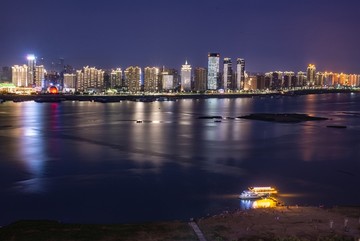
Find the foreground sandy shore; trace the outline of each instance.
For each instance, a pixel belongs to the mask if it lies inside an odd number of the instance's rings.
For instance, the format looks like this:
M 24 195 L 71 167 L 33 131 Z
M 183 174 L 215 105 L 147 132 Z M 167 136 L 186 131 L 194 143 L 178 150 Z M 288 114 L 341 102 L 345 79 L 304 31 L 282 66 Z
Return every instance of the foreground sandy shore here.
M 277 208 L 258 209 L 228 212 L 213 216 L 204 218 L 195 219 L 207 241 L 234 240 L 312 240 L 347 240 L 356 241 L 360 240 L 360 208 L 337 208 L 327 209 L 315 207 L 275 207 Z M 0 240 L 27 241 L 35 240 L 39 241 L 48 240 L 54 241 L 73 240 L 84 240 L 115 241 L 124 240 L 128 241 L 139 240 L 150 240 L 154 241 L 161 240 L 199 240 L 188 222 L 179 221 L 141 224 L 123 224 L 115 225 L 65 224 L 54 221 L 21 221 L 10 225 L 0 228 Z
M 266 240 L 348 240 L 360 240 L 360 208 L 337 208 L 327 209 L 315 207 L 295 207 L 282 207 L 241 211 L 229 212 L 208 218 L 201 219 L 196 221 L 208 240 L 257 240 L 261 239 Z M 296 237 L 296 239 L 289 239 L 289 237 Z

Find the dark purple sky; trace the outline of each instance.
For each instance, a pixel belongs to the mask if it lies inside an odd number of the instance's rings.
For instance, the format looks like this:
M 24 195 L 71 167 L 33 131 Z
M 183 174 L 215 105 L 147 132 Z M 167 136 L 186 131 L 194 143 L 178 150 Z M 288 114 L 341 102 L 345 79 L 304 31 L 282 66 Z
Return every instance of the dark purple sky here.
M 222 57 L 245 58 L 247 71 L 295 70 L 305 70 L 308 63 L 315 63 L 318 70 L 329 70 L 350 73 L 360 73 L 360 0 L 354 0 L 138 0 L 63 0 L 59 1 L 45 0 L 2 0 L 0 4 L 0 66 L 24 63 L 26 54 L 33 53 L 50 61 L 61 57 L 65 58 L 65 63 L 70 64 L 77 68 L 88 65 L 104 68 L 120 67 L 124 68 L 130 65 L 151 66 L 165 66 L 179 68 L 186 58 L 192 66 L 207 66 L 207 52 L 219 52 Z

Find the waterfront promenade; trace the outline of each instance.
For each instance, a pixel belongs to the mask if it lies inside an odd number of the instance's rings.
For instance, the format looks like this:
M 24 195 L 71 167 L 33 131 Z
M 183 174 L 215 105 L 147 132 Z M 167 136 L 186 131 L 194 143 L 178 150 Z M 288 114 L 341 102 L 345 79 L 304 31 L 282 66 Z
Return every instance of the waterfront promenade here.
M 0 94 L 0 98 L 4 101 L 12 101 L 16 102 L 37 100 L 38 99 L 47 100 L 52 99 L 56 100 L 58 99 L 72 101 L 91 101 L 107 103 L 108 102 L 117 102 L 127 100 L 149 102 L 157 100 L 171 100 L 169 101 L 180 99 L 197 99 L 220 98 L 256 98 L 267 97 L 276 98 L 284 96 L 293 96 L 313 94 L 340 93 L 360 93 L 360 89 L 347 88 L 343 89 L 332 89 L 305 89 L 281 91 L 259 92 L 250 92 L 250 91 L 238 93 L 160 93 L 146 94 L 142 93 L 134 94 L 116 94 L 118 95 L 88 94 L 77 95 L 69 94 L 38 94 L 28 95 L 6 94 Z

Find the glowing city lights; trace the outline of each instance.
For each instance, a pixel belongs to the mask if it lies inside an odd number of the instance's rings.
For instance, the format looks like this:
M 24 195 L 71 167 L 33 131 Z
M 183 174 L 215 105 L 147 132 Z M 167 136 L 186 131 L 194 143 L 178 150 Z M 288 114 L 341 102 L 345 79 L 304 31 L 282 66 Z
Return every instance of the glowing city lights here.
M 36 60 L 35 59 L 35 55 L 31 54 L 28 54 L 27 56 L 27 60 L 30 61 Z

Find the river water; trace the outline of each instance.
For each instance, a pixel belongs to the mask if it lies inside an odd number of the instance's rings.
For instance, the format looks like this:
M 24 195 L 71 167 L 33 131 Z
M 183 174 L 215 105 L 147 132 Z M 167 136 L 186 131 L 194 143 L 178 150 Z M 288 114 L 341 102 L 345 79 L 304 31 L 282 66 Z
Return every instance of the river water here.
M 0 226 L 22 219 L 50 219 L 74 223 L 122 223 L 182 219 L 203 216 L 226 210 L 233 210 L 243 207 L 237 195 L 249 186 L 276 186 L 280 193 L 280 199 L 289 205 L 360 205 L 359 187 L 360 183 L 360 94 L 323 94 L 276 98 L 254 98 L 185 100 L 146 103 L 126 101 L 115 103 L 105 103 L 69 101 L 60 103 L 6 102 L 0 105 Z M 216 115 L 232 117 L 261 112 L 280 113 L 301 113 L 330 118 L 329 120 L 288 124 L 239 119 L 223 119 L 220 123 L 210 119 L 199 119 L 200 116 Z M 346 129 L 327 128 L 327 125 L 347 125 Z

